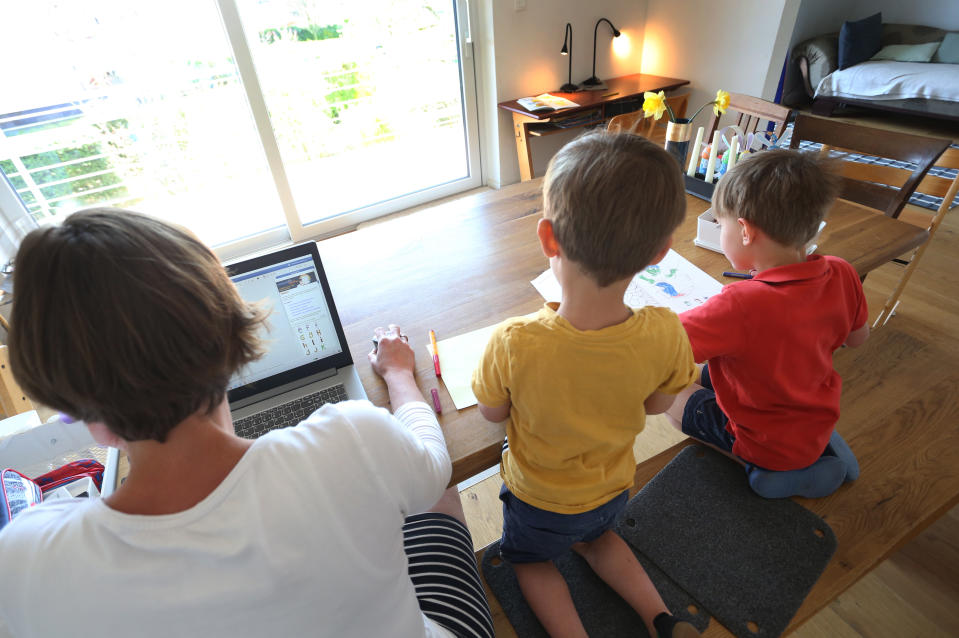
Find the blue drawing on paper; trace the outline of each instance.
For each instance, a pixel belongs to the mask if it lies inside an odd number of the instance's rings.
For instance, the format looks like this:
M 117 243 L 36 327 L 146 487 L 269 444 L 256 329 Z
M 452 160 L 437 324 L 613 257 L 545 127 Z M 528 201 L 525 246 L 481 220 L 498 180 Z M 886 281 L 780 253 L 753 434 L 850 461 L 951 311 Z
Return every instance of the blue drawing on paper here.
M 670 283 L 661 281 L 660 282 L 656 282 L 656 286 L 660 288 L 667 294 L 672 297 L 676 297 L 681 296 L 681 293 L 674 288 Z

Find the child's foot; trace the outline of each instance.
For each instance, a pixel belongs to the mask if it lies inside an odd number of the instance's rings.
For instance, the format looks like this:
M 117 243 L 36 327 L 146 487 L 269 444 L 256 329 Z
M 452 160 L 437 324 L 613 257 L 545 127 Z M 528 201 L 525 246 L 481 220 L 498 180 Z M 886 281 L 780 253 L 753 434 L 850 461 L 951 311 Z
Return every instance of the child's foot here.
M 837 456 L 823 456 L 812 465 L 803 469 L 788 471 L 772 471 L 752 466 L 748 467 L 747 474 L 750 487 L 758 494 L 766 498 L 784 498 L 792 496 L 801 496 L 809 498 L 817 498 L 826 496 L 832 493 L 842 485 L 847 473 L 846 464 Z
M 845 465 L 845 482 L 855 481 L 858 478 L 860 471 L 858 462 L 851 449 L 838 432 L 834 430 L 823 454 L 839 458 Z
M 653 621 L 655 627 L 659 638 L 698 638 L 701 634 L 696 630 L 694 626 L 687 622 L 678 620 L 673 616 L 665 612 L 658 615 Z

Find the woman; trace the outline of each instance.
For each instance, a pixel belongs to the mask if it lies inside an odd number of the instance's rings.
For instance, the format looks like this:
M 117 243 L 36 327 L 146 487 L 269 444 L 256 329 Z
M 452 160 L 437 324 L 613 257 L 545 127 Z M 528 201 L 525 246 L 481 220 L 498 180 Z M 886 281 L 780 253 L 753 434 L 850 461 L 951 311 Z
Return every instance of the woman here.
M 456 490 L 444 490 L 452 470 L 441 429 L 414 382 L 414 354 L 395 326 L 376 330 L 377 349 L 369 355 L 371 366 L 386 381 L 395 416 L 364 401 L 324 406 L 298 426 L 274 431 L 252 442 L 234 435 L 225 389 L 234 372 L 260 355 L 256 335 L 265 317 L 242 301 L 214 254 L 189 233 L 149 217 L 117 209 L 95 209 L 72 214 L 61 226 L 38 229 L 25 238 L 17 255 L 10 337 L 11 366 L 18 381 L 31 398 L 84 421 L 98 443 L 122 448 L 131 460 L 129 477 L 109 498 L 51 502 L 24 513 L 0 532 L 0 615 L 16 636 L 70 635 L 91 629 L 104 636 L 492 636 L 492 625 Z

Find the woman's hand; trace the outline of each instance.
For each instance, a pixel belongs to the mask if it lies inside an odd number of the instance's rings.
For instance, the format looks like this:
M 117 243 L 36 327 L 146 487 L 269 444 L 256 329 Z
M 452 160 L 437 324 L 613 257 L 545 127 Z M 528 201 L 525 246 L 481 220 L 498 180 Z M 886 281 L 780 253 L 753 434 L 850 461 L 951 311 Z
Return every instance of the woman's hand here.
M 374 332 L 374 348 L 368 355 L 372 367 L 375 372 L 385 379 L 395 373 L 407 373 L 412 377 L 415 367 L 415 355 L 408 342 L 408 337 L 400 333 L 400 328 L 394 324 L 390 324 L 388 328 L 377 327 Z
M 400 328 L 393 323 L 386 329 L 379 327 L 374 330 L 374 348 L 368 355 L 373 370 L 383 378 L 386 383 L 393 410 L 408 402 L 425 400 L 414 379 L 415 355 L 408 342 L 408 337 L 400 332 Z

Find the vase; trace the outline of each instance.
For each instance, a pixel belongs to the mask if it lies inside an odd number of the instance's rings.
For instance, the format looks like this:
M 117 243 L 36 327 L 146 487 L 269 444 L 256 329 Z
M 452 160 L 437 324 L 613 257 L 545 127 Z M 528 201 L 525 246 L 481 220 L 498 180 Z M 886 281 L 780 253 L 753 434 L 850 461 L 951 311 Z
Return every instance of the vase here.
M 691 134 L 691 127 L 690 120 L 686 118 L 679 118 L 675 121 L 671 121 L 667 123 L 665 150 L 671 154 L 677 161 L 681 171 L 685 171 L 686 161 Z

